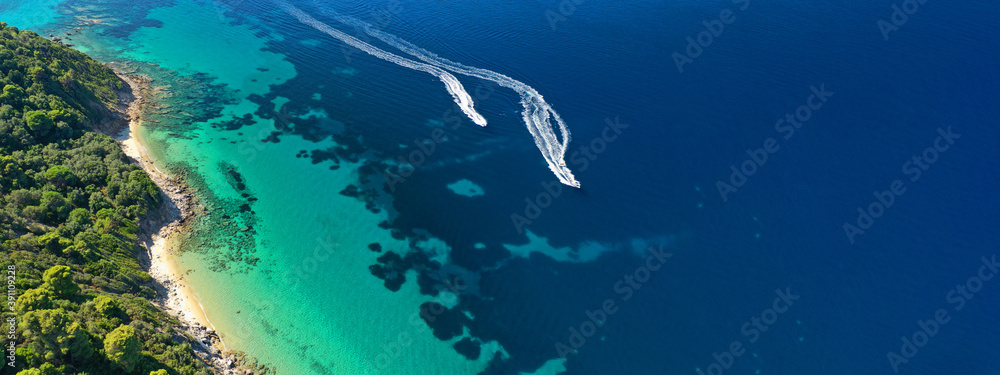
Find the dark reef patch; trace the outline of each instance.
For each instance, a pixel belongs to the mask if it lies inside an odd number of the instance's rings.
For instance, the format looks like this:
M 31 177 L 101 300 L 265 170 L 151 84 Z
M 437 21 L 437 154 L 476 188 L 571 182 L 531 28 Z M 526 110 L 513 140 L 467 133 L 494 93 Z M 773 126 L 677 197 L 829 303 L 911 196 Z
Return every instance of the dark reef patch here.
M 464 356 L 470 360 L 476 361 L 480 357 L 481 351 L 481 345 L 479 341 L 469 337 L 467 337 L 455 343 L 454 347 L 456 351 Z
M 271 132 L 269 136 L 261 141 L 265 143 L 269 142 L 276 143 L 280 143 L 280 139 L 279 136 L 283 133 L 276 131 L 272 132 Z
M 378 258 L 378 264 L 369 266 L 370 272 L 375 276 L 383 280 L 386 288 L 394 292 L 398 291 L 406 280 L 404 274 L 406 270 L 403 259 L 397 254 L 391 251 Z
M 508 152 L 490 146 L 488 150 L 476 150 L 480 145 L 461 143 L 442 145 L 403 182 L 390 187 L 385 173 L 401 175 L 396 156 L 413 151 L 412 140 L 427 138 L 434 123 L 444 123 L 453 130 L 448 139 L 478 132 L 493 132 L 498 128 L 456 127 L 469 121 L 444 107 L 427 110 L 426 101 L 414 100 L 406 90 L 379 90 L 379 104 L 370 104 L 360 88 L 373 89 L 373 80 L 392 82 L 395 78 L 409 80 L 408 71 L 371 67 L 355 76 L 331 74 L 330 64 L 350 65 L 340 54 L 333 54 L 322 69 L 317 67 L 315 51 L 301 48 L 298 41 L 308 38 L 324 40 L 323 34 L 309 30 L 288 30 L 284 40 L 268 43 L 302 71 L 297 77 L 273 87 L 269 93 L 249 98 L 259 106 L 254 115 L 274 121 L 273 130 L 264 142 L 280 142 L 280 137 L 295 136 L 315 143 L 332 140 L 337 144 L 303 148 L 294 156 L 330 170 L 360 162 L 356 181 L 346 186 L 333 186 L 341 195 L 358 199 L 370 212 L 389 212 L 378 228 L 389 231 L 393 239 L 409 241 L 409 249 L 384 248 L 378 242 L 353 251 L 381 253 L 368 270 L 391 291 L 398 291 L 406 283 L 408 271 L 423 295 L 440 296 L 445 290 L 459 297 L 452 309 L 433 301 L 414 307 L 439 340 L 454 340 L 468 331 L 469 335 L 454 343 L 454 350 L 469 359 L 491 358 L 487 374 L 511 374 L 534 371 L 557 355 L 553 344 L 566 338 L 566 328 L 580 323 L 583 313 L 599 302 L 584 298 L 562 298 L 568 293 L 614 295 L 605 279 L 592 276 L 615 270 L 615 261 L 586 264 L 563 264 L 537 254 L 529 258 L 513 257 L 503 244 L 524 243 L 524 235 L 514 229 L 508 215 L 476 215 L 478 211 L 506 213 L 522 204 L 523 196 L 512 197 L 502 194 L 474 202 L 444 190 L 446 184 L 454 181 L 457 174 L 468 175 L 470 168 L 464 157 L 483 151 L 491 152 L 475 160 L 475 168 L 502 172 L 477 174 L 481 186 L 509 186 L 511 165 L 522 166 L 540 162 L 529 137 Z M 574 245 L 579 235 L 551 230 L 551 222 L 540 221 L 531 227 L 538 233 L 545 233 L 554 247 Z M 420 248 L 419 242 L 432 237 L 442 240 L 450 249 L 445 265 L 432 260 L 430 250 Z M 530 185 L 529 192 L 541 189 L 535 181 L 552 179 L 550 174 L 541 169 L 518 189 Z M 484 102 L 484 110 L 517 102 L 516 94 L 507 93 L 512 97 Z M 483 342 L 497 341 L 510 356 L 491 351 L 483 352 Z M 561 204 L 548 208 L 546 217 L 559 217 L 567 199 L 562 197 Z M 513 126 L 523 126 L 517 118 L 494 118 Z M 456 291 L 455 278 L 462 277 L 469 285 Z M 290 99 L 279 108 L 272 103 L 278 97 Z M 393 103 L 393 110 L 385 110 L 385 102 Z M 544 319 L 535 310 L 545 307 Z M 325 112 L 336 120 L 315 114 Z M 447 101 L 447 94 L 441 91 L 441 99 Z M 561 194 L 571 194 L 567 187 Z
M 339 159 L 337 156 L 336 148 L 334 148 L 333 151 L 329 150 L 314 150 L 310 156 L 312 160 L 312 164 L 317 164 L 328 160 L 332 161 L 336 164 L 339 164 Z
M 405 274 L 407 271 L 413 269 L 434 272 L 440 270 L 441 266 L 438 262 L 430 260 L 426 253 L 420 252 L 409 252 L 405 257 L 401 257 L 397 252 L 389 251 L 377 258 L 377 264 L 369 266 L 370 272 L 375 276 L 383 280 L 385 285 L 389 290 L 398 291 L 402 285 L 406 281 Z
M 149 11 L 156 8 L 174 6 L 174 0 L 152 0 L 139 3 L 130 4 L 128 12 L 116 13 L 116 22 L 111 23 L 108 27 L 103 28 L 99 35 L 104 37 L 128 40 L 132 33 L 143 27 L 148 27 L 161 28 L 163 25 L 161 21 L 147 18 Z M 79 3 L 73 4 L 73 14 L 82 20 L 91 19 L 101 19 L 102 16 L 106 16 L 105 10 L 102 5 L 107 6 L 103 1 L 85 1 Z M 89 21 L 82 21 L 88 24 Z
M 238 191 L 242 193 L 247 189 L 243 178 L 241 174 L 231 164 L 225 163 L 221 164 L 226 173 L 229 178 L 230 184 Z
M 365 203 L 365 208 L 374 213 L 378 213 L 382 211 L 378 204 L 379 195 L 376 189 L 372 188 L 365 189 L 363 190 L 356 185 L 347 185 L 345 189 L 341 190 L 339 194 L 349 197 L 353 197 Z M 403 239 L 406 237 L 395 237 L 398 239 Z
M 228 130 L 238 130 L 245 126 L 251 126 L 257 123 L 253 119 L 253 114 L 246 114 L 241 117 L 235 117 L 229 120 L 221 122 L 217 124 L 213 124 L 212 127 L 217 129 Z
M 436 302 L 426 302 L 420 306 L 420 316 L 428 325 L 432 330 L 435 337 L 443 341 L 451 340 L 463 333 L 463 328 L 469 319 L 458 309 L 450 309 Z
M 181 164 L 172 164 L 167 166 L 173 176 L 182 176 L 185 181 L 199 196 L 199 202 L 204 208 L 191 224 L 191 230 L 182 233 L 180 248 L 192 250 L 202 254 L 209 265 L 209 269 L 216 272 L 246 273 L 261 260 L 253 254 L 257 252 L 254 236 L 259 221 L 250 207 L 255 198 L 245 186 L 240 198 L 224 198 L 208 187 L 203 176 L 195 173 L 188 173 L 193 167 Z M 232 165 L 220 162 L 219 167 L 231 185 L 236 186 L 238 181 L 242 182 L 242 178 Z

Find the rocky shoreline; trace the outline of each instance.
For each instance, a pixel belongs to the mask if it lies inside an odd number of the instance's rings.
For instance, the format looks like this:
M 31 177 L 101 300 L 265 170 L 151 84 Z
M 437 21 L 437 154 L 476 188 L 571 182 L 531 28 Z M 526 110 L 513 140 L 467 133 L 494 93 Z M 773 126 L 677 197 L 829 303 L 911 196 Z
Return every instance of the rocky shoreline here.
M 139 223 L 140 229 L 139 240 L 146 251 L 139 254 L 140 261 L 154 280 L 151 285 L 157 292 L 157 298 L 152 303 L 178 319 L 195 352 L 216 374 L 235 375 L 267 374 L 273 372 L 242 352 L 228 350 L 205 316 L 197 299 L 183 280 L 183 275 L 173 267 L 171 238 L 186 231 L 195 216 L 205 211 L 198 203 L 193 192 L 183 180 L 165 173 L 156 167 L 138 136 L 141 115 L 146 107 L 157 104 L 150 101 L 155 89 L 150 78 L 129 72 L 124 67 L 108 64 L 129 87 L 119 91 L 117 114 L 118 120 L 97 125 L 98 130 L 115 138 L 129 157 L 146 172 L 163 193 L 165 198 L 162 205 L 155 211 L 148 213 Z

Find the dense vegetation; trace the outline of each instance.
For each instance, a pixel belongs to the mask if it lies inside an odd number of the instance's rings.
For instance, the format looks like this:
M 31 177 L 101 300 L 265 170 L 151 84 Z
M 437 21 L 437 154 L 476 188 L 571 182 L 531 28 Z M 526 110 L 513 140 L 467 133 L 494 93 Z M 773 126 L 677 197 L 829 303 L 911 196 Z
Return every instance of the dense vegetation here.
M 16 315 L 16 374 L 208 374 L 187 342 L 192 339 L 179 332 L 177 321 L 148 302 L 155 292 L 148 285 L 152 278 L 138 264 L 137 219 L 160 205 L 161 193 L 143 171 L 130 163 L 113 138 L 91 131 L 95 126 L 111 119 L 111 110 L 125 84 L 109 69 L 81 53 L 27 31 L 21 31 L 0 22 L 0 189 L 0 264 L 7 275 L 13 269 L 16 301 L 12 312 L 5 303 L 5 312 Z M 3 373 L 12 370 L 5 363 Z M 5 314 L 4 331 L 8 328 Z

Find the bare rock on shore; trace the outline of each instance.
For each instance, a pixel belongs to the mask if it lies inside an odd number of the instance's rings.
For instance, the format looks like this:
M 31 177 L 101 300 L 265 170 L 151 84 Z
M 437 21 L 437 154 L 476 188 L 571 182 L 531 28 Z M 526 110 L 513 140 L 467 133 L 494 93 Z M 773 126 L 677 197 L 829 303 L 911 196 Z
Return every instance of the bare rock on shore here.
M 154 280 L 151 284 L 158 294 L 153 303 L 178 319 L 185 334 L 195 339 L 190 342 L 196 354 L 214 373 L 224 375 L 250 375 L 274 373 L 244 353 L 220 349 L 225 346 L 216 332 L 202 324 L 196 313 L 189 308 L 191 296 L 186 295 L 181 276 L 169 267 L 169 238 L 186 230 L 191 218 L 205 210 L 196 202 L 194 193 L 181 179 L 168 175 L 157 168 L 136 134 L 144 108 L 160 108 L 158 104 L 149 102 L 147 98 L 153 91 L 152 80 L 147 77 L 122 72 L 135 72 L 134 67 L 111 65 L 122 80 L 128 84 L 127 88 L 119 91 L 119 101 L 115 119 L 96 125 L 97 130 L 114 137 L 120 144 L 125 154 L 146 172 L 163 193 L 163 204 L 156 210 L 147 214 L 141 221 L 139 239 L 146 251 L 139 255 L 139 260 Z

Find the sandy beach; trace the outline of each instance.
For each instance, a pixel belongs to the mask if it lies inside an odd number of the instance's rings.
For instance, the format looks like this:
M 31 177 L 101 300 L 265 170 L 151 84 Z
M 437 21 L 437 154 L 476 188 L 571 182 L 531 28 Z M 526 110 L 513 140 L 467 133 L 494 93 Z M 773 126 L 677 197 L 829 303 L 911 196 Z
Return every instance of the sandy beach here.
M 138 127 L 142 125 L 139 116 L 144 99 L 143 90 L 135 77 L 123 76 L 124 80 L 129 83 L 135 96 L 127 111 L 129 118 L 129 125 L 121 130 L 116 136 L 116 140 L 120 143 L 125 154 L 134 160 L 152 179 L 168 198 L 157 212 L 152 212 L 147 216 L 142 224 L 146 238 L 143 238 L 149 260 L 149 274 L 166 288 L 165 307 L 186 324 L 199 324 L 211 329 L 212 326 L 198 300 L 197 294 L 183 281 L 183 277 L 170 251 L 172 237 L 182 231 L 185 223 L 193 214 L 194 200 L 184 184 L 156 167 L 138 134 Z
M 140 223 L 140 240 L 146 252 L 140 255 L 140 260 L 155 281 L 153 286 L 157 291 L 157 300 L 152 302 L 180 320 L 186 332 L 198 340 L 194 345 L 194 349 L 201 358 L 219 374 L 247 374 L 236 364 L 242 361 L 241 354 L 230 352 L 216 332 L 207 316 L 196 292 L 185 280 L 183 273 L 176 264 L 175 239 L 181 235 L 194 215 L 198 205 L 190 190 L 183 181 L 164 172 L 156 166 L 140 136 L 139 128 L 142 124 L 141 113 L 153 88 L 149 79 L 145 77 L 125 74 L 118 71 L 119 77 L 131 87 L 131 91 L 120 94 L 119 110 L 128 121 L 128 127 L 121 124 L 102 127 L 104 132 L 112 134 L 121 146 L 123 152 L 147 173 L 164 194 L 166 198 L 160 208 L 144 217 Z

